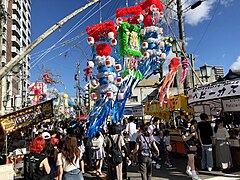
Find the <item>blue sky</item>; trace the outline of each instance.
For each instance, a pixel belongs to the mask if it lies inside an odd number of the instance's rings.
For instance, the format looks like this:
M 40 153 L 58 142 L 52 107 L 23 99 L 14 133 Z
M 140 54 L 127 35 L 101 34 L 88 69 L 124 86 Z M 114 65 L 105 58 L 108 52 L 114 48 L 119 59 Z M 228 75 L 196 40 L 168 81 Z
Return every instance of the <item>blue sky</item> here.
M 74 84 L 75 86 L 74 76 L 76 72 L 76 63 L 80 62 L 82 71 L 86 66 L 87 58 L 91 58 L 91 48 L 86 42 L 86 37 L 85 30 L 87 26 L 99 23 L 101 14 L 103 21 L 114 20 L 116 7 L 125 7 L 125 0 L 101 0 L 101 6 L 109 2 L 104 8 L 103 6 L 101 13 L 99 11 L 100 5 L 91 7 L 72 19 L 51 35 L 33 50 L 30 54 L 32 59 L 31 62 L 32 67 L 30 71 L 31 75 L 30 81 L 35 81 L 41 78 L 41 75 L 49 70 L 53 72 L 61 75 L 61 79 L 56 79 L 64 83 L 48 87 L 58 89 L 72 96 L 76 95 L 75 94 Z M 240 69 L 240 50 L 239 46 L 240 38 L 240 25 L 239 21 L 240 17 L 240 13 L 239 9 L 240 5 L 240 0 L 206 0 L 197 8 L 184 13 L 185 19 L 185 32 L 187 43 L 187 53 L 194 54 L 196 58 L 195 65 L 197 69 L 201 66 L 206 63 L 210 65 L 223 65 L 225 69 L 226 74 L 231 66 L 232 69 Z M 33 41 L 49 28 L 66 16 L 88 2 L 90 0 L 43 0 L 39 1 L 33 0 L 31 7 L 31 40 Z M 182 0 L 184 9 L 197 0 Z M 178 33 L 176 23 L 173 23 L 172 26 L 176 33 Z M 66 35 L 74 26 L 78 26 L 67 36 Z M 135 0 L 129 0 L 129 5 L 134 5 Z M 87 82 L 81 81 L 82 88 Z M 165 35 L 173 36 L 170 33 Z M 51 46 L 49 53 L 46 53 Z M 44 63 L 44 69 L 41 68 Z M 174 12 L 172 15 L 174 20 Z M 169 30 L 164 31 L 169 33 Z

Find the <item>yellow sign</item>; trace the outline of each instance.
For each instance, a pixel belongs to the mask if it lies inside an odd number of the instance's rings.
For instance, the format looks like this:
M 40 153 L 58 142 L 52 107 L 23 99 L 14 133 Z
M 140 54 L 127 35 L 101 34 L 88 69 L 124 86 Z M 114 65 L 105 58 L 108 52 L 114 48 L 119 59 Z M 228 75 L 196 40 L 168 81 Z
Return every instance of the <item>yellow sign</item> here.
M 164 103 L 163 107 L 161 107 L 159 101 L 157 100 L 152 101 L 151 103 L 149 102 L 148 101 L 145 105 L 145 114 L 155 116 L 153 117 L 158 117 L 165 120 L 169 120 L 171 115 L 171 111 L 177 111 L 181 109 L 185 114 L 186 115 L 193 115 L 194 113 L 194 112 L 193 108 L 189 107 L 187 104 L 187 98 L 185 95 L 181 94 L 182 95 L 174 96 L 170 96 L 170 101 L 167 105 L 167 103 Z

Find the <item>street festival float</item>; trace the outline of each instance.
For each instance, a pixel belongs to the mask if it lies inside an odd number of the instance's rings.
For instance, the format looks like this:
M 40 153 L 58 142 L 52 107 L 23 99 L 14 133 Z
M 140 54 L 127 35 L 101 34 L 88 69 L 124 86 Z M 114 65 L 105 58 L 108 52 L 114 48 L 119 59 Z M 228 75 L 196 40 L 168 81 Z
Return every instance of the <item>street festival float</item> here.
M 87 136 L 92 137 L 105 126 L 107 120 L 110 119 L 110 123 L 115 123 L 120 122 L 124 114 L 124 108 L 128 97 L 132 94 L 133 90 L 138 84 L 144 78 L 161 67 L 169 53 L 172 45 L 172 38 L 163 36 L 164 30 L 160 26 L 160 22 L 164 16 L 163 11 L 164 7 L 159 0 L 147 0 L 138 5 L 130 7 L 116 9 L 116 24 L 112 21 L 96 24 L 86 28 L 87 33 L 89 36 L 87 40 L 88 44 L 92 47 L 92 59 L 87 62 L 87 67 L 85 70 L 85 79 L 90 78 L 89 84 L 94 90 L 90 96 L 96 102 L 89 115 L 88 121 L 90 126 L 87 131 Z M 159 107 L 169 105 L 170 99 L 170 89 L 177 71 L 177 69 L 181 62 L 179 58 L 175 57 L 170 61 L 170 71 L 163 81 L 163 85 L 160 89 L 159 94 Z M 181 82 L 184 82 L 187 72 L 188 63 L 186 59 L 182 64 L 183 68 Z M 97 68 L 98 74 L 92 73 L 95 66 Z

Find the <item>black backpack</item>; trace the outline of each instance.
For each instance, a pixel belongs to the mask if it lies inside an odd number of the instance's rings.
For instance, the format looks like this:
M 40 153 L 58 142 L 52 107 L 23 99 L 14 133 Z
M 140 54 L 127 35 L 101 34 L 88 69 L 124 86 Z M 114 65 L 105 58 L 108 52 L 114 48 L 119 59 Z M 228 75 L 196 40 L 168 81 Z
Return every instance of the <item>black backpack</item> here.
M 109 138 L 111 141 L 112 146 L 111 147 L 109 151 L 109 153 L 111 156 L 112 163 L 116 166 L 121 163 L 122 163 L 123 159 L 121 150 L 119 148 L 118 144 L 120 136 L 121 135 L 118 135 L 117 142 L 115 143 L 110 135 Z
M 43 167 L 42 171 L 39 167 L 40 163 L 47 157 L 45 156 L 40 154 L 30 153 L 31 154 L 26 154 L 24 157 L 24 180 L 48 180 L 50 179 L 50 175 L 48 175 L 45 171 Z

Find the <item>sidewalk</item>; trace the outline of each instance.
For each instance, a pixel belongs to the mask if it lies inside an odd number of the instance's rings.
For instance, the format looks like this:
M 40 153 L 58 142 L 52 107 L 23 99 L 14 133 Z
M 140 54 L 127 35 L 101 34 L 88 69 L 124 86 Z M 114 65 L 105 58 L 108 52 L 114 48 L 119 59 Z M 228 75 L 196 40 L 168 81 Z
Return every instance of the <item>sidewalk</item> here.
M 169 169 L 162 161 L 162 165 L 161 169 L 157 170 L 153 164 L 153 167 L 152 180 L 190 180 L 191 178 L 185 173 L 185 169 L 187 161 L 186 157 L 180 157 L 176 158 L 176 157 L 172 159 L 173 167 Z M 214 170 L 210 172 L 206 171 L 198 171 L 200 179 L 217 180 L 240 180 L 240 168 L 238 167 L 239 168 L 234 168 L 228 171 L 220 171 Z M 129 166 L 128 169 L 128 174 L 127 174 L 130 179 L 131 180 L 141 180 L 141 177 L 137 166 Z M 85 175 L 84 173 L 84 177 L 86 180 L 95 179 L 105 179 L 105 177 L 98 177 L 91 171 L 86 171 Z M 106 173 L 106 168 L 103 168 L 103 171 L 105 175 Z

